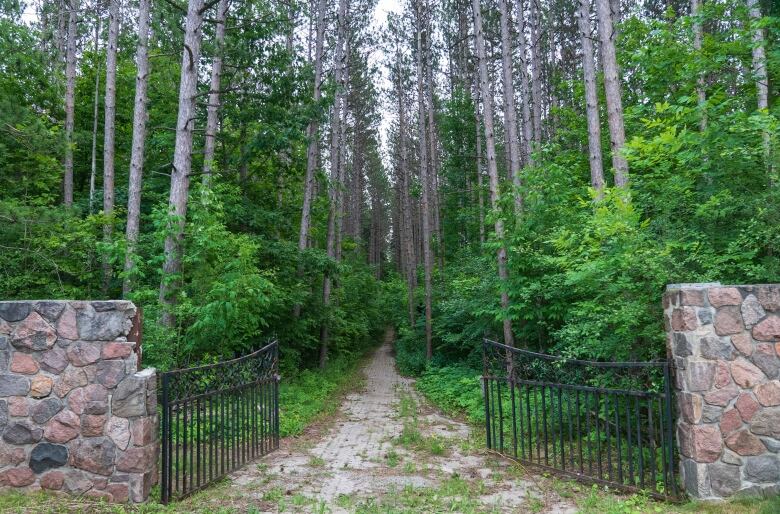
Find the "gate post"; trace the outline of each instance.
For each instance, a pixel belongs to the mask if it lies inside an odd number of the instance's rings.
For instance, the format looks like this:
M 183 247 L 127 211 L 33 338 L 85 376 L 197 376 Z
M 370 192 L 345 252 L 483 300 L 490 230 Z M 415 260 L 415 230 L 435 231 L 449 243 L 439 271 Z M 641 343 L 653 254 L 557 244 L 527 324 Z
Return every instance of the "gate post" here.
M 663 305 L 669 357 L 674 362 L 677 412 L 676 435 L 679 451 L 680 474 L 685 492 L 693 498 L 718 499 L 735 495 L 777 495 L 780 490 L 780 350 L 780 284 L 755 286 L 722 286 L 718 283 L 669 285 L 663 299 Z

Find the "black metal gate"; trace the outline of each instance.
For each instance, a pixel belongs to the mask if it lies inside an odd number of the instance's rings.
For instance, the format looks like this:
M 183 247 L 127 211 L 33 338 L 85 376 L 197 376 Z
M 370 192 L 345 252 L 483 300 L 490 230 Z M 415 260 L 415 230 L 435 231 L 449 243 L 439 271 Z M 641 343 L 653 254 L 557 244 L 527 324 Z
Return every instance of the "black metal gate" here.
M 521 462 L 588 481 L 634 491 L 646 491 L 653 497 L 672 498 L 678 497 L 675 463 L 670 367 L 667 361 L 639 362 L 598 362 L 569 359 L 514 348 L 486 339 L 483 344 L 483 381 L 488 448 Z
M 278 342 L 272 342 L 261 349 L 243 357 L 214 364 L 165 372 L 160 375 L 160 391 L 162 444 L 161 500 L 164 504 L 182 498 L 202 489 L 247 462 L 279 448 L 279 399 Z

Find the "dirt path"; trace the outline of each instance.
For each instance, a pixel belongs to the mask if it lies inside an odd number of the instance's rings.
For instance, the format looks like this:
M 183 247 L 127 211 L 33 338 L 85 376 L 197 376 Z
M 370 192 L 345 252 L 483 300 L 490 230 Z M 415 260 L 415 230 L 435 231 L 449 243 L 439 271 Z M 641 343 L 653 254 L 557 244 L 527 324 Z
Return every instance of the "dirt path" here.
M 375 353 L 365 369 L 366 380 L 365 389 L 346 396 L 335 423 L 315 437 L 299 439 L 264 459 L 231 475 L 231 484 L 220 492 L 222 502 L 254 512 L 521 512 L 574 512 L 575 508 L 547 488 L 542 477 L 532 477 L 503 459 L 485 453 L 481 448 L 483 442 L 473 440 L 470 426 L 437 413 L 413 389 L 413 381 L 402 377 L 395 370 L 391 341 L 393 335 L 389 333 L 386 341 Z

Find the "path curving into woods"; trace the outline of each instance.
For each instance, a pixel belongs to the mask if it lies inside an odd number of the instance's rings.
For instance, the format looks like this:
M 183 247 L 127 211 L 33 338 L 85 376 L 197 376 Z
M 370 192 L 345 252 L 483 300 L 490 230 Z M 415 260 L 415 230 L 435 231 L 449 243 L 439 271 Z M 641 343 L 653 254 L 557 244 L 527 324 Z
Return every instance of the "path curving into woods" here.
M 400 376 L 395 369 L 392 343 L 394 334 L 388 331 L 383 345 L 378 348 L 364 369 L 366 379 L 363 387 L 345 397 L 335 420 L 301 438 L 285 440 L 280 450 L 230 476 L 230 483 L 198 501 L 213 502 L 221 507 L 257 512 L 527 512 L 568 513 L 576 510 L 572 504 L 563 500 L 546 485 L 547 480 L 515 467 L 505 460 L 484 452 L 484 443 L 467 424 L 440 414 L 415 393 L 412 380 Z

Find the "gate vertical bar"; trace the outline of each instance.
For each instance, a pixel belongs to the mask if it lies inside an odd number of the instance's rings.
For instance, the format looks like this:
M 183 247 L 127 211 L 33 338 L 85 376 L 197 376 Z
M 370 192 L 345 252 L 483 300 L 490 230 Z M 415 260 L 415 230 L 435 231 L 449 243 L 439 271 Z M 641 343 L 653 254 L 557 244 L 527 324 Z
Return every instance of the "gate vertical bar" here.
M 673 493 L 677 494 L 677 488 L 674 473 L 673 447 L 674 443 L 672 430 L 672 416 L 671 403 L 672 399 L 670 369 L 669 363 L 665 362 L 663 366 L 664 380 L 664 400 L 666 413 L 665 422 L 667 433 L 666 444 L 669 473 L 669 480 Z
M 161 439 L 162 451 L 161 495 L 161 502 L 166 505 L 170 500 L 170 474 L 171 470 L 170 459 L 170 447 L 171 441 L 169 396 L 170 378 L 169 374 L 163 372 L 162 377 L 162 399 L 161 403 L 162 407 L 162 435 Z
M 488 351 L 488 342 L 483 339 L 483 392 L 485 416 L 486 442 L 487 449 L 492 449 L 491 440 L 491 424 L 490 420 L 491 416 L 490 410 L 489 387 L 489 371 L 487 351 Z

